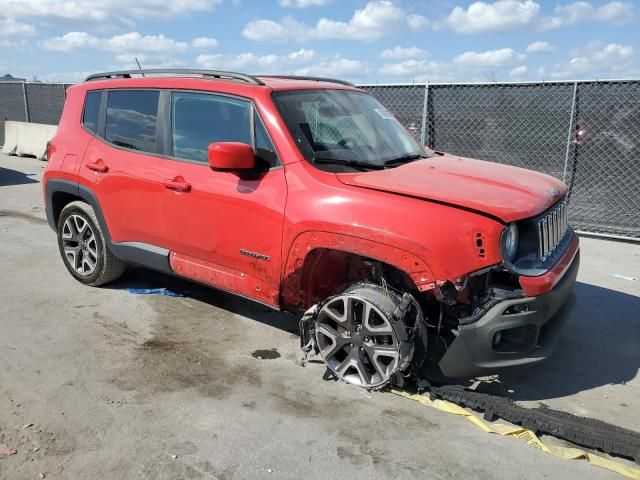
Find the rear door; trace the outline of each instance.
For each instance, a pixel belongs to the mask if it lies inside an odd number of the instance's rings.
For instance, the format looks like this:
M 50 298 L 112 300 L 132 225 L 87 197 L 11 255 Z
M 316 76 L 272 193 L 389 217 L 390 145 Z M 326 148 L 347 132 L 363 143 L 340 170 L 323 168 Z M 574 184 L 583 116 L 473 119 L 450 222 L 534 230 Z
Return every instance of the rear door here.
M 157 90 L 136 89 L 104 90 L 101 105 L 101 113 L 97 127 L 97 133 L 86 149 L 80 172 L 81 182 L 86 184 L 96 195 L 113 241 L 118 242 L 138 242 L 161 246 L 165 243 L 165 224 L 162 210 L 159 206 L 163 200 L 166 188 L 161 180 L 168 175 L 163 174 L 164 160 L 159 157 L 160 148 L 159 144 L 158 111 L 161 92 Z
M 189 187 L 181 190 L 165 191 L 162 204 L 167 223 L 167 234 L 172 268 L 182 275 L 277 306 L 280 270 L 283 218 L 287 193 L 284 171 L 265 127 L 253 104 L 249 100 L 225 95 L 196 92 L 176 91 L 168 101 L 168 141 L 166 147 L 174 165 L 174 178 Z M 256 169 L 249 173 L 213 171 L 208 164 L 207 148 L 210 143 L 222 141 L 244 142 L 256 148 Z

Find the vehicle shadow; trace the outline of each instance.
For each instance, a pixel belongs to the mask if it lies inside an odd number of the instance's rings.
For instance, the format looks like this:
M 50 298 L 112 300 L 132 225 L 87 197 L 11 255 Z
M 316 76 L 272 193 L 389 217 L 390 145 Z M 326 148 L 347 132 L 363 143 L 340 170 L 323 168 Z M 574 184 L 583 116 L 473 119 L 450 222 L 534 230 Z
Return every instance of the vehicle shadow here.
M 130 288 L 135 289 L 157 289 L 164 288 L 218 308 L 237 314 L 293 334 L 299 334 L 298 322 L 301 316 L 277 311 L 266 306 L 239 296 L 186 280 L 181 278 L 142 268 L 129 267 L 124 275 L 115 282 L 111 283 L 104 287 L 121 290 Z
M 0 187 L 6 186 L 19 185 L 34 183 L 38 183 L 38 181 L 32 178 L 33 174 L 28 175 L 22 172 L 2 167 L 0 167 Z
M 605 385 L 624 384 L 637 376 L 640 368 L 640 297 L 584 283 L 577 282 L 575 286 L 576 302 L 552 356 L 543 363 L 530 367 L 501 373 L 494 382 L 480 384 L 478 390 L 508 396 L 515 400 L 536 401 L 567 396 Z

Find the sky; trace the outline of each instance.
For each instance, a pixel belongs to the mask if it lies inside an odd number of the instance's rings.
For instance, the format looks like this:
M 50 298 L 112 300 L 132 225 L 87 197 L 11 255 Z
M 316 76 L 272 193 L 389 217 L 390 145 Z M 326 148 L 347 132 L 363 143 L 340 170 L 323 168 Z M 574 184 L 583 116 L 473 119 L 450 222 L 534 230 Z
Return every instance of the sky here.
M 506 0 L 473 2 L 457 0 L 68 0 L 0 0 L 0 74 L 9 73 L 18 77 L 48 81 L 79 81 L 94 72 L 136 68 L 135 56 L 145 68 L 177 67 L 229 70 L 252 74 L 291 74 L 335 77 L 361 83 L 508 81 L 640 78 L 639 25 L 640 1 L 580 1 Z

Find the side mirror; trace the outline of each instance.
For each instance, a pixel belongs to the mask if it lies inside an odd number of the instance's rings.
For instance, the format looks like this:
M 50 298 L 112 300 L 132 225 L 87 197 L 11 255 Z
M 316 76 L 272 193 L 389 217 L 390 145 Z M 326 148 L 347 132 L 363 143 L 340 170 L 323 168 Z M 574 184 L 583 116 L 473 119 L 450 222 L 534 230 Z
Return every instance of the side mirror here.
M 251 169 L 255 167 L 255 153 L 253 148 L 247 144 L 236 142 L 218 142 L 208 145 L 208 160 L 210 167 L 214 170 L 223 170 L 230 171 Z

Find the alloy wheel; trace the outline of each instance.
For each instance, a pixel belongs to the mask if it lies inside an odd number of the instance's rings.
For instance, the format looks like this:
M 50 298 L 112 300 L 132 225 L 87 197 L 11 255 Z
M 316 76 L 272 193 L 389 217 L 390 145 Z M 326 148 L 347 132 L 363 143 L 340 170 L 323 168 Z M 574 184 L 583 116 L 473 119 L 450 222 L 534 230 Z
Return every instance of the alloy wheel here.
M 79 274 L 83 276 L 89 276 L 93 274 L 97 266 L 99 255 L 99 249 L 95 234 L 90 224 L 83 216 L 77 214 L 73 214 L 65 219 L 62 231 L 62 241 L 65 258 L 71 267 Z
M 337 377 L 351 384 L 369 388 L 385 385 L 397 369 L 400 360 L 399 343 L 389 318 L 375 305 L 366 299 L 353 295 L 345 294 L 333 298 L 322 307 L 317 317 L 315 329 L 316 341 L 322 357 L 326 364 Z

